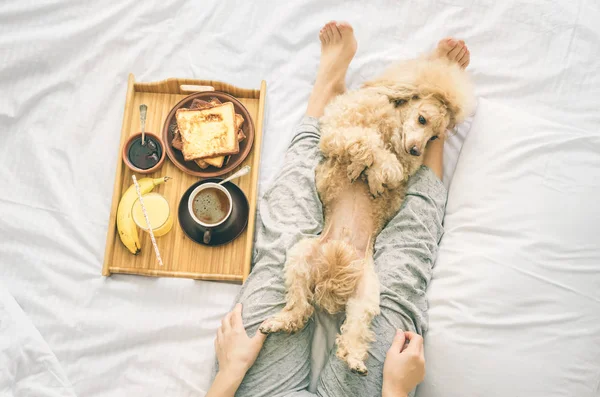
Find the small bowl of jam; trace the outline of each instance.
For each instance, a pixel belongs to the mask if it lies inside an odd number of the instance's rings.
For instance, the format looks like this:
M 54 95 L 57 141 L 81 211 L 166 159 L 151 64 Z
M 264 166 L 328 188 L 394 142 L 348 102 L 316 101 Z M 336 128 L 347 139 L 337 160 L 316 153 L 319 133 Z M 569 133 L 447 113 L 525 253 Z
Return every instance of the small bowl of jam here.
M 163 164 L 165 157 L 165 152 L 163 144 L 160 138 L 155 134 L 146 132 L 143 145 L 142 142 L 142 134 L 140 133 L 131 136 L 126 142 L 123 148 L 122 158 L 125 163 L 130 169 L 138 173 L 145 174 L 151 173 L 159 169 Z

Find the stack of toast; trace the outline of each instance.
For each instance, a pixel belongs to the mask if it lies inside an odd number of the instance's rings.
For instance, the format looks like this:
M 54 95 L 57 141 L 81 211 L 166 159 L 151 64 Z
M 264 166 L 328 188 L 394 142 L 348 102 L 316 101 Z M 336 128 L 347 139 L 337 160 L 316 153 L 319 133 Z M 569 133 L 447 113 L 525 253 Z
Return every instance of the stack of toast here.
M 239 143 L 246 138 L 241 128 L 245 120 L 241 115 L 235 113 L 235 109 L 232 102 L 221 103 L 218 99 L 214 98 L 209 102 L 195 98 L 189 109 L 184 108 L 178 109 L 176 113 L 177 127 L 174 131 L 172 147 L 182 152 L 184 157 L 185 161 L 195 161 L 198 166 L 203 169 L 213 166 L 219 169 L 228 162 L 230 156 L 239 152 Z

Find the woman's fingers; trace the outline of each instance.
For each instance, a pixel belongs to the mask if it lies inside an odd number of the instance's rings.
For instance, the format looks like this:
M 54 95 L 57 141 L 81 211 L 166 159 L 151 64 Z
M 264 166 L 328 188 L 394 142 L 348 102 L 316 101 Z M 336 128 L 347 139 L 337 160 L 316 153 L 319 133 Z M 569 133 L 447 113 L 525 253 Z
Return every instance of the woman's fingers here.
M 260 346 L 262 347 L 268 335 L 261 332 L 259 326 L 259 329 L 257 329 L 256 333 L 252 339 L 252 340 Z
M 234 308 L 234 309 L 231 314 L 230 321 L 231 321 L 231 325 L 233 328 L 244 329 L 242 317 L 242 304 L 238 303 Z
M 215 342 L 217 344 L 221 344 L 223 340 L 224 336 L 223 337 L 223 332 L 222 327 L 219 327 L 217 331 L 217 336 Z
M 223 332 L 228 332 L 231 328 L 231 318 L 232 312 L 230 312 L 222 319 L 221 323 L 221 327 Z
M 406 338 L 405 334 L 402 330 L 398 329 L 394 338 L 391 346 L 389 351 L 391 352 L 398 353 L 402 352 L 403 349 L 405 344 Z
M 419 335 L 413 332 L 405 332 L 405 336 L 406 338 L 409 342 L 408 347 L 404 350 L 416 353 L 418 353 L 419 355 L 423 355 L 423 338 Z

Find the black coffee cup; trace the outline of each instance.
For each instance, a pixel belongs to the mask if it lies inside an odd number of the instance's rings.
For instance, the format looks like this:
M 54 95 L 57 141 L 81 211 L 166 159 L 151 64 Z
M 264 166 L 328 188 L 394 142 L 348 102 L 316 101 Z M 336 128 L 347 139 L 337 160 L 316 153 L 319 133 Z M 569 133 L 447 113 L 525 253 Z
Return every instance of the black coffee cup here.
M 203 242 L 209 245 L 212 235 L 213 229 L 224 223 L 231 215 L 233 207 L 233 201 L 231 195 L 227 189 L 218 183 L 210 182 L 206 182 L 196 187 L 191 193 L 188 200 L 188 210 L 191 217 L 195 222 L 206 229 L 203 236 Z

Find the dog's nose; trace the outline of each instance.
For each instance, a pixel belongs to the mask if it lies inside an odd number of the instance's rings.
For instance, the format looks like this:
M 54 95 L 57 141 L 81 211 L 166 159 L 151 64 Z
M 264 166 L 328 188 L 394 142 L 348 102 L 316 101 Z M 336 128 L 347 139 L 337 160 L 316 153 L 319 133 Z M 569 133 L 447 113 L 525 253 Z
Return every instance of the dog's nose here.
M 415 144 L 410 150 L 410 154 L 413 156 L 420 156 L 421 154 L 421 152 Z

